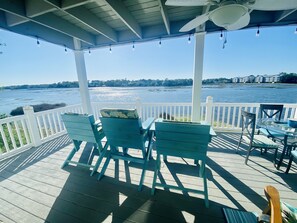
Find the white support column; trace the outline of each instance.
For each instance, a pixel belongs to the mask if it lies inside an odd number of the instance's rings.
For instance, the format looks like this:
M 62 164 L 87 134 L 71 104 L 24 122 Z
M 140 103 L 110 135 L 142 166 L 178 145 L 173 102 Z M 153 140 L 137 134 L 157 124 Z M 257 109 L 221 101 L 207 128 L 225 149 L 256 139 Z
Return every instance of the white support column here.
M 84 56 L 84 52 L 80 49 L 81 47 L 80 40 L 74 38 L 74 44 L 75 48 L 74 53 L 76 65 L 77 74 L 78 78 L 80 93 L 82 102 L 83 110 L 84 113 L 93 114 L 90 98 L 88 87 L 88 83 L 86 70 Z
M 202 84 L 203 66 L 204 50 L 204 46 L 205 32 L 200 32 L 202 33 L 196 33 L 195 36 L 194 58 L 194 70 L 193 68 L 194 75 L 193 79 L 192 100 L 192 121 L 195 122 L 200 122 L 201 104 L 201 94 Z

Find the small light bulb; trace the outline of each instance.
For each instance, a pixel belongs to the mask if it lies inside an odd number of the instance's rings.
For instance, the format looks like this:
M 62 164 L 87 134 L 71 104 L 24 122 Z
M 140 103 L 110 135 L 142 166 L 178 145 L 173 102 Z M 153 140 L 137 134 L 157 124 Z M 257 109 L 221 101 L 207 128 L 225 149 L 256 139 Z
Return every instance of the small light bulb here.
M 110 55 L 112 53 L 111 44 L 109 49 Z
M 37 42 L 36 42 L 38 47 L 40 47 L 40 42 L 38 36 L 37 38 Z
M 188 40 L 188 44 L 192 43 L 191 42 L 191 36 L 189 34 Z
M 159 47 L 161 47 L 162 41 L 161 43 L 161 39 L 160 37 L 159 43 Z
M 297 34 L 297 28 L 296 28 L 294 33 Z
M 89 56 L 91 53 L 91 51 L 89 46 L 88 50 Z
M 222 30 L 219 38 L 221 41 L 223 38 L 223 34 Z
M 256 33 L 256 37 L 259 37 L 260 33 L 259 27 L 258 25 L 258 29 Z
M 65 48 L 64 49 L 66 55 L 68 52 L 66 46 L 67 45 L 64 45 Z
M 133 40 L 132 50 L 135 51 L 135 45 Z

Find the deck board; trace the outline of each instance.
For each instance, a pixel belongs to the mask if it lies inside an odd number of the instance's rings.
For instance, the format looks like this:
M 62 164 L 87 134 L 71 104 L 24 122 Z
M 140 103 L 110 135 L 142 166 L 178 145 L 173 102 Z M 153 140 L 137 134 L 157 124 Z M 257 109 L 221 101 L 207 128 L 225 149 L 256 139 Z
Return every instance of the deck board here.
M 269 152 L 262 156 L 258 150 L 251 154 L 248 165 L 244 165 L 244 161 L 246 149 L 245 145 L 236 153 L 238 134 L 228 132 L 226 133 L 219 133 L 209 146 L 207 165 L 207 170 L 210 208 L 206 209 L 201 195 L 165 189 L 157 189 L 154 196 L 150 195 L 155 159 L 155 153 L 153 153 L 154 160 L 150 160 L 142 192 L 138 192 L 137 188 L 141 173 L 141 166 L 137 164 L 129 164 L 121 161 L 117 162 L 111 161 L 105 175 L 101 181 L 97 180 L 98 173 L 91 177 L 88 169 L 70 165 L 61 170 L 61 165 L 73 146 L 66 135 L 46 143 L 37 148 L 33 148 L 12 158 L 0 162 L 0 222 L 124 222 L 225 222 L 221 207 L 229 207 L 258 212 L 266 205 L 266 201 L 263 190 L 266 185 L 273 185 L 279 190 L 281 199 L 297 207 L 297 183 L 296 179 L 297 175 L 296 165 L 293 165 L 290 174 L 285 174 L 287 159 L 280 170 L 276 170 L 271 161 L 274 155 Z M 202 188 L 202 180 L 198 177 L 198 170 L 191 160 L 170 158 L 168 163 L 163 162 L 161 167 L 162 179 L 169 184 L 181 184 L 188 187 L 197 189 Z M 91 145 L 87 144 L 81 151 L 87 158 L 92 151 Z M 97 159 L 96 152 L 93 162 Z M 80 154 L 75 155 L 77 159 Z

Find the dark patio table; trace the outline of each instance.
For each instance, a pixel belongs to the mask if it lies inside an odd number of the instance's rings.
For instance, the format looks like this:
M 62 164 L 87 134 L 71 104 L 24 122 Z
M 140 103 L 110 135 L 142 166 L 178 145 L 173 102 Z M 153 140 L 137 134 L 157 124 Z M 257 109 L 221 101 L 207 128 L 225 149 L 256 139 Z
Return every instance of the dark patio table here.
M 278 121 L 278 120 L 273 119 L 269 119 L 265 118 L 267 119 L 258 119 L 257 122 L 257 127 L 266 129 L 271 135 L 272 136 L 277 139 L 280 139 L 283 144 L 284 147 L 279 160 L 277 164 L 277 169 L 279 169 L 283 161 L 285 155 L 288 148 L 288 139 L 291 138 L 296 138 L 297 140 L 297 128 L 293 128 L 289 126 L 287 121 L 283 120 Z

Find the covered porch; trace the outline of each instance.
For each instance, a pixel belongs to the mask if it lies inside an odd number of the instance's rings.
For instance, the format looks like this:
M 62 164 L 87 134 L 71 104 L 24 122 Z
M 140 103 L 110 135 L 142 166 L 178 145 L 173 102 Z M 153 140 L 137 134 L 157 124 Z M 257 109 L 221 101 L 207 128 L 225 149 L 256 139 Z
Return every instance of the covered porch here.
M 105 176 L 101 181 L 97 181 L 97 173 L 93 177 L 89 176 L 89 170 L 69 165 L 61 170 L 62 163 L 73 146 L 67 135 L 63 135 L 59 137 L 4 161 L 0 162 L 0 220 L 5 222 L 126 222 L 225 222 L 222 207 L 228 207 L 260 213 L 267 203 L 263 190 L 266 185 L 271 185 L 277 187 L 280 193 L 281 200 L 291 204 L 297 207 L 296 186 L 296 177 L 297 169 L 293 165 L 289 174 L 284 173 L 287 162 L 284 163 L 280 170 L 276 170 L 272 162 L 273 154 L 260 155 L 260 151 L 254 151 L 250 157 L 248 165 L 243 165 L 246 152 L 246 145 L 236 154 L 236 150 L 239 134 L 230 132 L 217 132 L 218 136 L 212 140 L 208 150 L 207 171 L 210 207 L 205 209 L 203 197 L 198 195 L 158 189 L 153 197 L 150 193 L 155 162 L 155 151 L 149 165 L 144 184 L 143 192 L 137 192 L 138 181 L 142 170 L 139 166 L 122 162 L 117 163 L 111 162 Z M 162 174 L 160 179 L 168 183 L 182 184 L 194 188 L 202 186 L 197 178 L 198 172 L 195 171 L 192 160 L 169 159 L 169 163 L 162 163 Z M 88 156 L 92 147 L 86 144 L 81 152 Z M 185 162 L 189 164 L 186 168 L 181 168 L 180 164 Z M 97 159 L 96 153 L 93 161 Z

